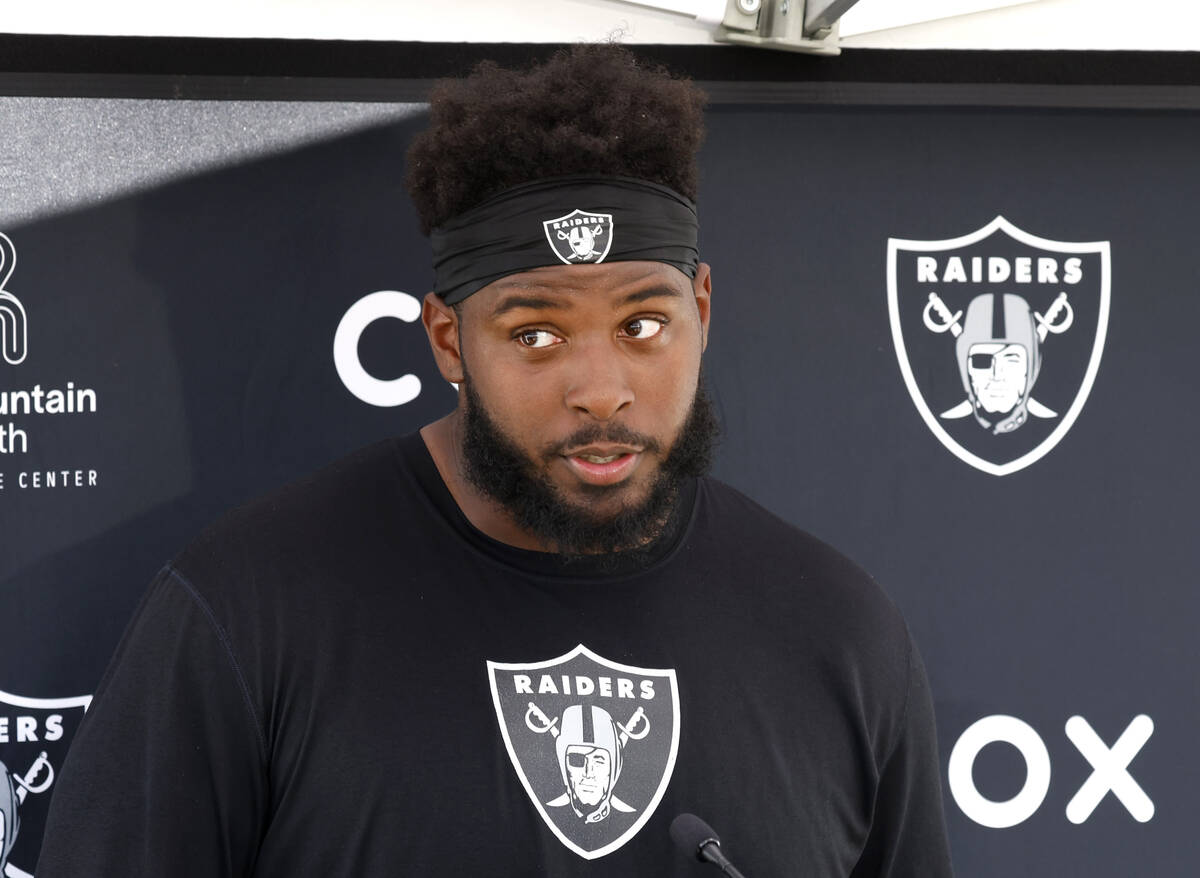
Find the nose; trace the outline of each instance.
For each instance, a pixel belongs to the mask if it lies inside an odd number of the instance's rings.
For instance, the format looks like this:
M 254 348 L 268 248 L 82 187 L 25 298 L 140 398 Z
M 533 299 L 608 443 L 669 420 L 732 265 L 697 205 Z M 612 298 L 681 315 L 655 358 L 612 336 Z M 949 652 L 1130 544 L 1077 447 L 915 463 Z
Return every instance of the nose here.
M 564 403 L 573 410 L 590 416 L 599 421 L 607 421 L 633 402 L 635 397 L 626 364 L 620 352 L 601 342 L 582 345 L 574 352 L 567 390 L 564 397 Z

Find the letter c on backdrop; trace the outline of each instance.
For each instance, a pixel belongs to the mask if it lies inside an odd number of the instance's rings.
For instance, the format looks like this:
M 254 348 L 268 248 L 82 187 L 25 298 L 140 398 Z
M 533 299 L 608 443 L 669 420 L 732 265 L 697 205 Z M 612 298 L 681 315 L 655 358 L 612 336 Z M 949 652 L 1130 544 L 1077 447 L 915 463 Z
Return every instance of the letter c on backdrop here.
M 410 402 L 420 396 L 421 382 L 417 376 L 409 373 L 388 381 L 375 378 L 364 369 L 358 355 L 358 343 L 365 328 L 376 320 L 387 317 L 396 318 L 408 323 L 415 322 L 421 315 L 421 302 L 405 292 L 386 290 L 368 294 L 353 304 L 341 319 L 335 333 L 333 348 L 334 363 L 339 376 L 349 391 L 363 402 L 380 407 L 396 407 Z

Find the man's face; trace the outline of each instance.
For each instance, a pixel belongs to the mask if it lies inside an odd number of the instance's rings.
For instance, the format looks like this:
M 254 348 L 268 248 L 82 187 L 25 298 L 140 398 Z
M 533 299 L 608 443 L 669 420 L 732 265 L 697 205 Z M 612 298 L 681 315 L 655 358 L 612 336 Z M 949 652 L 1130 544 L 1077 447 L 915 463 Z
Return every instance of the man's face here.
M 481 423 L 487 452 L 502 440 L 519 456 L 527 476 L 545 484 L 560 503 L 595 523 L 611 521 L 643 506 L 661 485 L 664 466 L 686 423 L 711 413 L 696 410 L 701 355 L 706 341 L 709 302 L 706 270 L 693 282 L 676 269 L 658 262 L 620 262 L 607 264 L 543 268 L 506 277 L 466 299 L 461 312 L 460 335 L 469 446 Z M 476 480 L 484 490 L 503 474 L 483 464 Z
M 1005 413 L 1011 411 L 1022 399 L 1026 391 L 1028 372 L 1028 356 L 1025 347 L 1019 344 L 1006 344 L 997 342 L 972 344 L 968 352 L 968 372 L 975 398 L 988 413 Z
M 574 797 L 579 801 L 589 806 L 595 806 L 603 802 L 609 791 L 611 775 L 611 756 L 607 749 L 584 744 L 567 746 L 565 756 L 569 784 Z

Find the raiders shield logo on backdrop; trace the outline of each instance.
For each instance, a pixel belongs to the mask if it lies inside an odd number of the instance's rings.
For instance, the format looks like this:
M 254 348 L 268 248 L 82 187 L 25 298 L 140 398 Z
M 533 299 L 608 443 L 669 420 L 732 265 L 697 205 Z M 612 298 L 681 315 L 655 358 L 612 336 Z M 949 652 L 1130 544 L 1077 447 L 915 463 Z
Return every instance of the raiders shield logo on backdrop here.
M 544 221 L 544 231 L 554 253 L 564 264 L 597 263 L 603 262 L 611 247 L 613 235 L 613 215 L 575 210 L 570 213 L 555 219 Z
M 888 304 L 893 337 L 902 375 L 918 411 L 936 437 L 961 460 L 987 473 L 1004 476 L 1030 465 L 1048 453 L 1071 428 L 1086 401 L 1098 370 L 1106 333 L 1110 296 L 1110 242 L 1064 242 L 1035 237 L 999 216 L 979 230 L 958 238 L 934 241 L 888 239 Z
M 91 700 L 91 696 L 56 699 L 27 698 L 0 691 L 0 874 L 9 878 L 30 878 L 39 854 L 52 787 L 70 742 Z
M 678 689 L 674 670 L 641 668 L 612 662 L 580 645 L 567 654 L 546 661 L 526 663 L 487 662 L 493 700 L 501 734 L 518 778 L 545 822 L 564 845 L 587 860 L 601 857 L 621 847 L 641 829 L 659 804 L 671 777 L 677 755 L 680 725 Z

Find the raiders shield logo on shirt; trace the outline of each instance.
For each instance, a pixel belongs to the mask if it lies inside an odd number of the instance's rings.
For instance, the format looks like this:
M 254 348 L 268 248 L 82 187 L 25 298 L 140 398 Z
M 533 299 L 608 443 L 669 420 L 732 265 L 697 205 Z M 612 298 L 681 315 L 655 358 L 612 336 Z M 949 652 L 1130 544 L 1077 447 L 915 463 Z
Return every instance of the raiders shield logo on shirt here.
M 581 645 L 566 654 L 549 660 L 525 663 L 487 662 L 492 695 L 501 734 L 519 780 L 547 825 L 565 846 L 586 859 L 599 858 L 621 847 L 641 829 L 661 800 L 672 775 L 678 748 L 680 713 L 675 670 L 643 668 L 611 662 Z
M 958 458 L 984 472 L 1003 476 L 1035 463 L 1059 443 L 1075 422 L 1086 401 L 1098 369 L 1106 335 L 1110 296 L 1110 242 L 1064 242 L 1033 236 L 999 216 L 979 230 L 958 238 L 925 241 L 893 238 L 888 241 L 888 302 L 892 332 L 900 369 L 915 406 L 935 436 Z
M 564 264 L 597 263 L 603 262 L 611 247 L 613 235 L 613 215 L 574 210 L 569 214 L 543 222 L 544 231 L 554 253 Z
M 91 700 L 91 696 L 56 699 L 29 698 L 0 691 L 0 875 L 10 878 L 31 878 L 39 854 L 52 786 L 69 744 Z

